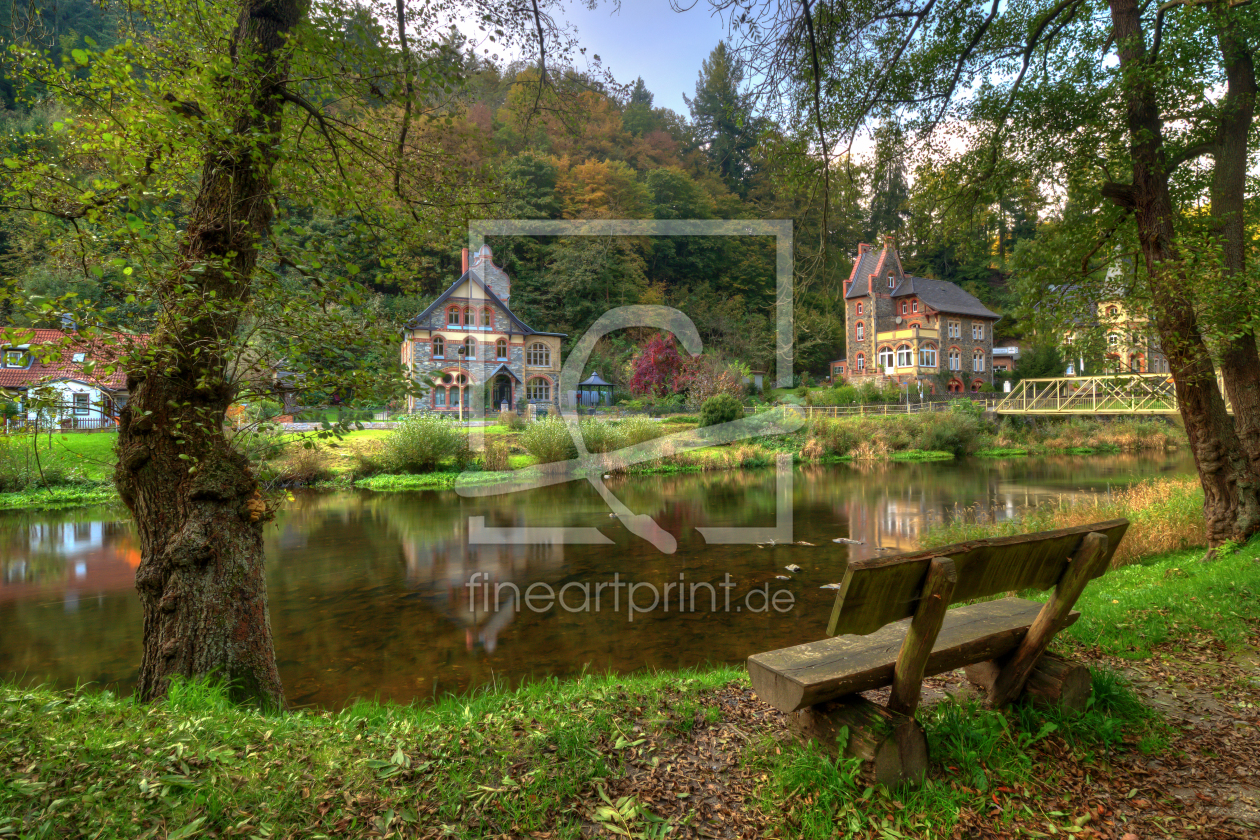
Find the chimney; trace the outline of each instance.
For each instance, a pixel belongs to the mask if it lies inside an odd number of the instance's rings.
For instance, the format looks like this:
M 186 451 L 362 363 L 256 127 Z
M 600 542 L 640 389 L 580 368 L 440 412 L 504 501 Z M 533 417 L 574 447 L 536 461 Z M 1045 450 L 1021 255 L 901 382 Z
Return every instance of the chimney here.
M 859 258 L 870 251 L 872 245 L 865 243 L 858 243 L 858 254 Z
M 894 248 L 894 238 L 892 234 L 884 234 L 884 246 L 885 250 L 890 250 Z
M 462 248 L 462 265 L 461 276 L 469 271 L 469 248 Z

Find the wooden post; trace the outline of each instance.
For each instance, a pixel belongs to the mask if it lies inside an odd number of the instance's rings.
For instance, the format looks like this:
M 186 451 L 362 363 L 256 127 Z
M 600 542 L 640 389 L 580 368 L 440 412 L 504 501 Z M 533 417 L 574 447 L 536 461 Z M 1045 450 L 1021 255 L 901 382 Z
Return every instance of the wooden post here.
M 913 718 L 899 715 L 858 695 L 849 696 L 806 708 L 788 716 L 789 729 L 799 738 L 813 741 L 826 753 L 837 758 L 842 755 L 861 759 L 863 781 L 890 787 L 904 785 L 917 786 L 925 778 L 928 761 L 928 745 L 923 728 Z M 844 743 L 837 742 L 841 728 L 848 728 L 848 737 Z
M 1100 565 L 1106 562 L 1108 542 L 1106 534 L 1093 532 L 1086 535 L 1057 584 L 1053 593 L 1034 621 L 1020 646 L 1003 667 L 994 684 L 990 697 L 991 704 L 996 708 L 1010 703 L 1022 692 L 1030 674 L 1055 634 L 1066 625 L 1066 619 L 1088 581 L 1101 572 Z
M 942 625 L 957 581 L 957 573 L 952 558 L 933 558 L 929 566 L 916 612 L 899 651 L 888 707 L 890 711 L 908 716 L 913 714 L 920 700 L 922 682 L 927 661 Z

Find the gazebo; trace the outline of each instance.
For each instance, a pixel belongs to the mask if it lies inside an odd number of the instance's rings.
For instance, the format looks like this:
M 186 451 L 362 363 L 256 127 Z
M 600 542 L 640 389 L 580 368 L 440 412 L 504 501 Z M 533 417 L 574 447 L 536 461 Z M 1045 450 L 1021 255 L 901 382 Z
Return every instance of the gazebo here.
M 593 407 L 599 405 L 612 406 L 612 385 L 601 378 L 597 371 L 591 374 L 587 379 L 579 384 L 578 401 L 580 405 Z

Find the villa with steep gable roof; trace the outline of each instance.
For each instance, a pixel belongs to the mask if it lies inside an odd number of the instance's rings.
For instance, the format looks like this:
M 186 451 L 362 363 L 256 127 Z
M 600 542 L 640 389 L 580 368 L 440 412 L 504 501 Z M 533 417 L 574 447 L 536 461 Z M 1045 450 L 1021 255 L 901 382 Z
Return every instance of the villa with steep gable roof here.
M 891 236 L 885 236 L 883 251 L 875 252 L 870 244 L 859 243 L 857 258 L 844 288 L 846 319 L 846 359 L 832 364 L 833 377 L 840 376 L 857 385 L 865 381 L 921 385 L 925 393 L 935 392 L 940 373 L 948 372 L 948 392 L 976 391 L 993 381 L 992 363 L 993 327 L 1001 317 L 955 283 L 905 274 Z
M 566 335 L 533 330 L 510 310 L 511 280 L 493 261 L 491 249 L 484 245 L 470 262 L 468 249 L 463 250 L 463 270 L 459 278 L 421 313 L 405 325 L 401 360 L 413 378 L 429 387 L 427 395 L 409 400 L 409 411 L 467 412 L 475 405 L 473 388 L 484 389 L 487 412 L 499 410 L 502 406 L 515 407 L 522 397 L 531 404 L 553 405 L 559 402 L 558 388 L 561 365 L 561 341 Z

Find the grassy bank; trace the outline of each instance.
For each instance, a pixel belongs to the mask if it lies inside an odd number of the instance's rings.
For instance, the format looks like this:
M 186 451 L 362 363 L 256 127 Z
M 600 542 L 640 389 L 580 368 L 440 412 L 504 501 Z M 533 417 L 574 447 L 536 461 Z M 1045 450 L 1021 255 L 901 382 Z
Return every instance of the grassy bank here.
M 181 684 L 165 705 L 147 707 L 88 688 L 68 693 L 0 684 L 0 836 L 281 836 L 332 837 L 529 835 L 580 837 L 599 827 L 626 837 L 775 828 L 784 837 L 948 838 L 980 827 L 1000 834 L 1073 832 L 1092 819 L 1123 827 L 1124 782 L 1105 813 L 1070 791 L 1106 784 L 1112 762 L 1127 754 L 1160 754 L 1176 735 L 1111 670 L 1096 669 L 1094 704 L 1085 715 L 1071 718 L 1021 705 L 1000 713 L 987 711 L 964 699 L 946 699 L 919 711 L 933 751 L 929 780 L 920 790 L 891 792 L 866 788 L 851 763 L 834 764 L 814 749 L 787 740 L 783 719 L 753 699 L 741 666 L 548 681 L 406 707 L 361 703 L 339 713 L 305 711 L 267 715 L 233 707 L 212 687 Z M 1236 646 L 1260 622 L 1260 553 L 1253 546 L 1209 564 L 1194 564 L 1185 554 L 1148 558 L 1093 582 L 1081 602 L 1083 617 L 1060 644 L 1142 658 L 1188 639 Z M 1221 703 L 1243 703 L 1244 693 L 1224 693 Z
M 946 524 L 928 531 L 920 540 L 926 548 L 969 540 L 1049 530 L 1120 518 L 1127 518 L 1132 523 L 1113 558 L 1113 566 L 1123 566 L 1140 558 L 1206 545 L 1202 489 L 1196 477 L 1178 477 L 1149 480 L 1103 495 L 1063 501 L 1023 510 L 1013 519 L 996 521 L 981 508 L 970 508 Z

